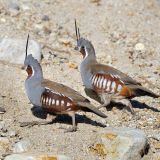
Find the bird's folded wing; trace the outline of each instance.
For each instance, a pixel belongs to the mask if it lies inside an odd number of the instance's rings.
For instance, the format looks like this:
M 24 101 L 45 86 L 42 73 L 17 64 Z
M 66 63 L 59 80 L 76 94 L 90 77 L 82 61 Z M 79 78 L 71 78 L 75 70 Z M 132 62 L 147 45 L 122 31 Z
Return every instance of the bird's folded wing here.
M 96 74 L 103 74 L 115 76 L 116 78 L 122 81 L 123 81 L 123 83 L 127 85 L 128 84 L 142 85 L 127 75 L 120 71 L 110 66 L 105 65 L 101 64 L 97 64 L 99 63 L 95 64 L 94 63 L 94 67 L 92 66 L 91 65 L 92 70 L 93 71 L 91 71 L 93 75 Z
M 42 86 L 46 88 L 48 88 L 54 91 L 55 92 L 62 94 L 67 97 L 69 97 L 73 99 L 73 101 L 82 102 L 89 102 L 89 100 L 84 97 L 76 91 L 73 89 L 62 84 L 55 82 L 45 79 L 44 79 L 42 83 Z

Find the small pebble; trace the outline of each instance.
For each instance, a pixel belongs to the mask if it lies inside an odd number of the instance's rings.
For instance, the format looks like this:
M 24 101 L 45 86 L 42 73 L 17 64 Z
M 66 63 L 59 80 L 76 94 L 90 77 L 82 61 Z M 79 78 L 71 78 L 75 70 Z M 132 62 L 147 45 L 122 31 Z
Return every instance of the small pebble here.
M 47 15 L 43 15 L 42 17 L 42 21 L 49 21 L 50 19 Z
M 0 107 L 0 114 L 4 114 L 6 111 L 3 107 Z
M 13 137 L 15 137 L 17 135 L 16 132 L 17 131 L 12 130 L 8 132 L 8 136 Z
M 78 66 L 74 63 L 69 62 L 68 64 L 69 68 L 78 69 Z
M 9 9 L 13 9 L 19 11 L 20 9 L 19 5 L 16 3 L 10 3 L 9 5 Z
M 137 43 L 134 48 L 136 51 L 144 51 L 145 49 L 145 48 L 144 44 L 140 43 Z

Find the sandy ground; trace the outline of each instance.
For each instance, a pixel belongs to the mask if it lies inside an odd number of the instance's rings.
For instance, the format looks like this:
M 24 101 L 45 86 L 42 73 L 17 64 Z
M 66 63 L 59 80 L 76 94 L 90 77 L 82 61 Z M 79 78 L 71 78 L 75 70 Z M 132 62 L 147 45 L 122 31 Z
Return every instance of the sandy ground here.
M 106 64 L 108 63 L 118 69 L 129 75 L 159 95 L 160 93 L 160 2 L 155 0 L 146 1 L 138 0 L 125 0 L 121 1 L 117 0 L 69 0 L 71 1 L 59 0 L 50 1 L 48 0 L 41 1 L 31 0 L 18 0 L 14 2 L 21 8 L 16 12 L 10 10 L 11 1 L 0 0 L 0 37 L 8 37 L 23 38 L 25 42 L 28 32 L 31 38 L 39 42 L 42 48 L 43 59 L 41 63 L 45 78 L 68 85 L 81 93 L 85 96 L 79 71 L 76 67 L 81 63 L 82 57 L 78 52 L 74 51 L 75 42 L 74 19 L 76 18 L 81 31 L 81 35 L 91 40 L 95 48 L 99 62 Z M 137 116 L 134 117 L 124 109 L 120 109 L 115 106 L 109 111 L 102 109 L 109 116 L 105 120 L 90 113 L 83 113 L 77 114 L 78 131 L 74 133 L 64 133 L 64 129 L 58 129 L 61 127 L 69 127 L 71 123 L 71 119 L 63 116 L 56 119 L 55 123 L 47 125 L 20 128 L 19 122 L 25 121 L 40 120 L 32 115 L 31 109 L 32 107 L 25 93 L 24 84 L 27 75 L 19 65 L 10 64 L 6 62 L 0 62 L 0 106 L 6 108 L 6 113 L 0 116 L 0 122 L 4 122 L 7 130 L 16 132 L 16 136 L 8 136 L 10 141 L 10 145 L 7 151 L 3 151 L 1 154 L 12 152 L 13 144 L 21 139 L 29 139 L 32 143 L 31 151 L 44 151 L 67 155 L 77 160 L 88 159 L 96 160 L 102 158 L 91 151 L 90 149 L 93 144 L 96 134 L 103 129 L 103 124 L 114 127 L 119 126 L 134 127 L 142 129 L 148 136 L 152 134 L 160 134 L 160 100 L 147 97 L 135 98 L 132 103 Z M 145 160 L 156 159 L 160 153 L 160 142 L 149 137 L 150 151 L 144 158 Z M 135 46 L 140 43 L 142 47 L 140 51 Z M 98 105 L 95 101 L 91 100 L 93 104 Z M 43 18 L 47 15 L 48 19 Z

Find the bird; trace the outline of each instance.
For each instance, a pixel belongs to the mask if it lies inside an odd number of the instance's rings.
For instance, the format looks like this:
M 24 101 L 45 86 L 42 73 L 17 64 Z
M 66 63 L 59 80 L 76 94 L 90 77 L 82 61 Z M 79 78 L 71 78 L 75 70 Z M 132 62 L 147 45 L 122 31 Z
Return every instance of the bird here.
M 111 102 L 115 103 L 119 103 L 122 104 L 127 107 L 127 108 L 133 115 L 135 113 L 133 109 L 132 105 L 130 101 L 132 98 L 142 96 L 149 96 L 154 98 L 158 98 L 159 96 L 148 89 L 144 87 L 138 82 L 133 79 L 126 74 L 113 67 L 99 63 L 96 58 L 96 55 L 94 47 L 90 41 L 82 37 L 80 37 L 80 32 L 78 27 L 77 26 L 76 19 L 75 22 L 75 28 L 77 43 L 75 49 L 76 50 L 80 52 L 82 54 L 83 58 L 82 62 L 80 64 L 80 72 L 83 84 L 85 88 L 86 94 L 92 98 L 93 96 L 97 98 L 101 104 L 98 108 L 105 107 L 107 107 Z
M 26 54 L 23 67 L 26 71 L 28 75 L 26 80 L 25 81 L 25 87 L 26 93 L 31 103 L 35 106 L 42 107 L 43 110 L 49 114 L 66 114 L 72 117 L 72 128 L 68 129 L 68 131 L 75 131 L 78 129 L 77 128 L 75 120 L 75 113 L 78 111 L 92 112 L 97 115 L 101 117 L 106 118 L 107 116 L 99 110 L 93 105 L 92 105 L 88 99 L 84 97 L 79 93 L 71 88 L 62 84 L 49 80 L 43 78 L 43 75 L 42 68 L 39 62 L 30 54 L 28 56 L 27 50 L 28 46 L 29 34 L 27 38 L 26 49 Z

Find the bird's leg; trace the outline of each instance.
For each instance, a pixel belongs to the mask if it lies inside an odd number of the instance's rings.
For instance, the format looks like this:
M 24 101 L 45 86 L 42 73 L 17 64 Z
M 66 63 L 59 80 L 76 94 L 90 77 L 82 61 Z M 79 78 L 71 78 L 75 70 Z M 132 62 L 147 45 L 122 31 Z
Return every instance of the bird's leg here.
M 110 103 L 112 101 L 107 101 L 103 104 L 98 106 L 97 108 L 99 109 L 105 107 L 107 107 Z
M 65 132 L 73 132 L 77 131 L 77 128 L 75 120 L 75 112 L 70 112 L 69 115 L 71 116 L 72 120 L 72 128 L 67 129 Z
M 47 116 L 46 120 L 42 121 L 38 121 L 24 122 L 20 122 L 20 127 L 22 127 L 31 126 L 29 127 L 36 125 L 46 125 L 52 122 L 54 120 L 52 119 L 56 117 L 53 115 L 47 114 Z
M 99 109 L 105 107 L 107 107 L 111 102 L 111 97 L 104 94 L 103 94 L 99 97 L 101 97 L 101 101 L 104 102 L 103 104 L 97 107 Z
M 123 104 L 124 105 L 127 107 L 128 107 L 128 108 L 131 112 L 132 114 L 136 114 L 135 113 L 132 106 L 131 102 L 127 99 L 114 99 L 114 102 Z
M 100 97 L 98 96 L 96 92 L 91 89 L 85 88 L 84 90 L 86 94 L 86 95 L 100 103 L 101 101 Z

